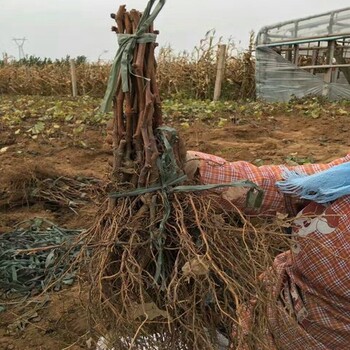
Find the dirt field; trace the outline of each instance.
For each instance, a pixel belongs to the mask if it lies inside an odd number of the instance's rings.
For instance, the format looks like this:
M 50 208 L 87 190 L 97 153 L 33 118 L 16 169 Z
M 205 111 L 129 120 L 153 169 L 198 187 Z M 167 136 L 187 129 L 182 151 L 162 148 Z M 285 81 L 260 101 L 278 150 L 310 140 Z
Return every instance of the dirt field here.
M 316 115 L 308 112 L 304 104 L 291 106 L 278 106 L 272 111 L 263 104 L 256 114 L 259 105 L 225 112 L 216 111 L 210 121 L 199 118 L 197 121 L 194 115 L 186 120 L 168 115 L 167 122 L 180 130 L 188 148 L 219 155 L 229 160 L 247 160 L 258 165 L 276 163 L 327 162 L 348 153 L 350 148 L 349 127 L 349 115 L 350 107 L 326 104 L 318 107 Z M 72 228 L 86 228 L 91 223 L 98 208 L 98 200 L 85 203 L 73 211 L 67 206 L 51 206 L 45 201 L 26 201 L 23 196 L 15 201 L 11 195 L 13 191 L 13 179 L 26 176 L 29 170 L 38 169 L 50 169 L 59 175 L 82 176 L 106 179 L 109 170 L 108 165 L 110 151 L 104 143 L 104 123 L 86 123 L 75 139 L 71 137 L 72 122 L 66 119 L 45 122 L 54 125 L 52 133 L 46 134 L 28 132 L 37 122 L 38 116 L 32 115 L 22 118 L 20 124 L 12 124 L 2 118 L 10 113 L 11 100 L 0 100 L 0 170 L 1 174 L 0 195 L 0 233 L 7 232 L 20 222 L 35 217 L 44 217 L 61 226 Z M 80 301 L 78 286 L 48 295 L 49 301 L 35 313 L 30 308 L 20 314 L 10 306 L 6 312 L 0 313 L 0 349 L 73 349 L 88 349 L 87 339 L 88 325 L 83 305 Z

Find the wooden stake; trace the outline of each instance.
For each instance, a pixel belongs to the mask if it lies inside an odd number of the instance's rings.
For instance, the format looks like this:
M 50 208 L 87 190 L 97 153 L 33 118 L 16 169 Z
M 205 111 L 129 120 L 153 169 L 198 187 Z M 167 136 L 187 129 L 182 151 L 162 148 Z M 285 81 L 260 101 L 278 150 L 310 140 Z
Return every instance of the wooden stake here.
M 74 59 L 70 59 L 70 69 L 71 73 L 72 91 L 72 95 L 73 97 L 77 97 L 77 81 L 76 72 L 75 61 Z
M 221 95 L 222 82 L 224 77 L 225 66 L 226 46 L 227 45 L 220 45 L 218 51 L 217 73 L 216 79 L 214 92 L 214 96 L 213 101 L 218 101 Z
M 324 81 L 325 83 L 323 87 L 322 95 L 328 97 L 329 97 L 330 90 L 329 85 L 332 81 L 332 77 L 333 69 L 332 64 L 333 66 L 333 62 L 335 47 L 335 41 L 328 42 L 327 62 L 330 67 L 330 68 L 327 69 L 327 71 L 324 76 Z

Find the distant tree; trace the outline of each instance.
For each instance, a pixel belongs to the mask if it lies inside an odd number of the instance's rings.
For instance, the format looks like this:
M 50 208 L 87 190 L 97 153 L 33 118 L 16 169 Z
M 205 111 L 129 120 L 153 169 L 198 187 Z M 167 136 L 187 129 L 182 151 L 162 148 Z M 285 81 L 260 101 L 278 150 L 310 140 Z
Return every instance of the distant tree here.
M 83 55 L 79 56 L 77 56 L 75 60 L 76 64 L 78 65 L 82 64 L 86 64 L 87 62 L 87 57 Z
M 24 57 L 18 60 L 13 60 L 9 61 L 8 58 L 4 58 L 0 59 L 0 67 L 3 67 L 7 63 L 12 64 L 16 66 L 40 66 L 51 65 L 51 64 L 64 66 L 69 64 L 71 57 L 70 55 L 65 55 L 67 56 L 59 59 L 52 59 L 47 57 L 41 58 L 37 56 L 33 55 L 32 55 Z M 87 58 L 86 56 L 82 55 L 75 57 L 75 63 L 78 65 L 83 65 L 88 63 Z

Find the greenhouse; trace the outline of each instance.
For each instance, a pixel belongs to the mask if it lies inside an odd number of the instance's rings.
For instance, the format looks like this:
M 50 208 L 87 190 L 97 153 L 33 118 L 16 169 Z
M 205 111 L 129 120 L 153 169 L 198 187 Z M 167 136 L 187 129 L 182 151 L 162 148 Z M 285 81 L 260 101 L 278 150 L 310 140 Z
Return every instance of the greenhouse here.
M 262 28 L 258 34 L 256 46 L 256 86 L 258 98 L 272 102 L 287 101 L 294 97 L 301 98 L 308 95 L 324 96 L 332 100 L 345 99 L 350 98 L 350 7 L 301 19 L 293 20 Z

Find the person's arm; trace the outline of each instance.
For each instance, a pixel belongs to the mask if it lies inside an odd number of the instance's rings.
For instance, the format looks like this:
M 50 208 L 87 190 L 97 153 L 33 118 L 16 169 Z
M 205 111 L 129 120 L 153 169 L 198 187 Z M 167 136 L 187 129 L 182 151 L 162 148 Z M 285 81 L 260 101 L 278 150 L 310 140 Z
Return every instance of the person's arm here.
M 316 173 L 337 165 L 350 161 L 350 154 L 344 157 L 327 164 L 308 164 L 297 166 L 275 165 L 268 165 L 258 167 L 248 162 L 242 161 L 228 162 L 222 158 L 216 156 L 194 151 L 190 151 L 186 154 L 188 159 L 185 170 L 189 177 L 198 176 L 200 181 L 204 184 L 213 184 L 228 183 L 243 180 L 248 180 L 261 187 L 264 192 L 264 199 L 261 207 L 256 213 L 267 215 L 273 215 L 277 212 L 286 213 L 285 196 L 279 192 L 276 186 L 276 182 L 283 179 L 283 175 L 286 170 L 292 170 L 308 174 Z M 223 199 L 228 202 L 233 204 L 243 211 L 249 211 L 246 207 L 246 194 L 249 189 L 233 188 L 225 188 L 220 191 Z

